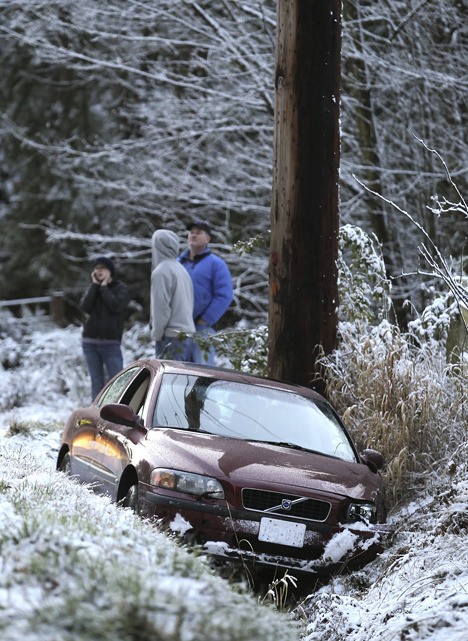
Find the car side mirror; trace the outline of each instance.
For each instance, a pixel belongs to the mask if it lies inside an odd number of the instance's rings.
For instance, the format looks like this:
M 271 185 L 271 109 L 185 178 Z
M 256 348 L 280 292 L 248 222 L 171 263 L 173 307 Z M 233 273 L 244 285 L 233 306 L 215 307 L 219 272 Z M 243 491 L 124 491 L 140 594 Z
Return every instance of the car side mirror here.
M 381 453 L 375 450 L 371 449 L 364 449 L 360 454 L 361 461 L 365 464 L 375 473 L 376 473 L 384 467 L 384 461 L 383 457 Z
M 100 417 L 104 420 L 121 425 L 139 429 L 145 433 L 147 432 L 142 419 L 134 412 L 132 408 L 124 404 L 107 404 L 100 409 Z

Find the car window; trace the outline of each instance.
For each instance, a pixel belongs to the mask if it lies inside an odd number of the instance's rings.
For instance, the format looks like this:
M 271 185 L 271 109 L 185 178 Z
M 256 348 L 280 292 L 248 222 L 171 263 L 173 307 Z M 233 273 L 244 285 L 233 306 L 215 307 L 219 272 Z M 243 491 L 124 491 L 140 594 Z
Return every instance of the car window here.
M 329 404 L 309 398 L 293 392 L 213 378 L 192 376 L 183 374 L 164 374 L 155 409 L 152 425 L 204 431 L 228 437 L 269 442 L 285 442 L 349 461 L 356 461 L 356 455 L 348 436 L 337 416 Z
M 126 370 L 113 381 L 111 385 L 104 389 L 104 390 L 99 398 L 98 397 L 97 404 L 99 408 L 109 403 L 118 403 L 123 392 L 133 377 L 139 372 L 140 368 L 138 367 L 134 367 Z
M 131 382 L 120 399 L 120 403 L 128 405 L 133 409 L 133 411 L 141 417 L 143 413 L 143 410 L 149 386 L 150 378 L 150 372 L 146 369 L 142 369 L 138 374 Z

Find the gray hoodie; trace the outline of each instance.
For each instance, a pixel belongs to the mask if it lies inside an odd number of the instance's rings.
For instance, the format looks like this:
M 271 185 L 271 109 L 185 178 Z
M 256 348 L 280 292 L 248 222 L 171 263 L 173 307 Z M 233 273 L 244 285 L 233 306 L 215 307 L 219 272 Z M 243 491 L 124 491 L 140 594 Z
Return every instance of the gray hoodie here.
M 151 276 L 151 319 L 152 337 L 156 342 L 165 337 L 176 337 L 180 331 L 190 335 L 196 331 L 193 320 L 193 287 L 191 279 L 187 271 L 177 260 L 179 252 L 179 239 L 174 232 L 167 230 L 157 230 L 152 237 L 152 262 L 153 268 Z

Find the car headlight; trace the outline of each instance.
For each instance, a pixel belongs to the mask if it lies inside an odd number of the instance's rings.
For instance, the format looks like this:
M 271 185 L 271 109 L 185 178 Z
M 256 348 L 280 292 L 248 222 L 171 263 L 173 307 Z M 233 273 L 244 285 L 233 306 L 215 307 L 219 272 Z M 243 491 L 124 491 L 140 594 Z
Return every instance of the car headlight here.
M 355 522 L 359 521 L 367 523 L 371 523 L 375 522 L 376 516 L 376 507 L 374 503 L 352 503 L 348 506 L 347 513 L 347 522 Z
M 224 491 L 221 484 L 217 479 L 187 472 L 162 468 L 157 468 L 152 471 L 150 479 L 151 485 L 165 489 L 186 493 L 195 495 L 199 497 L 207 497 L 217 499 L 225 499 Z

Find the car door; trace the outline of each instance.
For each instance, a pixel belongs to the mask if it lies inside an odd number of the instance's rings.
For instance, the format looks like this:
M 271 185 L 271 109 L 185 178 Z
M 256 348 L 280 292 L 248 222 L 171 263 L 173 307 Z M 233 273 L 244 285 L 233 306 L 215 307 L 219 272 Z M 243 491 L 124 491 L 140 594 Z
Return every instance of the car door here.
M 100 418 L 97 425 L 96 444 L 96 451 L 99 457 L 94 471 L 95 475 L 94 481 L 96 490 L 109 495 L 116 501 L 120 479 L 124 470 L 132 461 L 134 450 L 139 441 L 145 437 L 145 433 L 134 428 L 115 424 Z M 134 412 L 142 417 L 150 383 L 151 376 L 149 371 L 144 367 L 138 369 L 126 383 L 117 401 L 106 398 L 106 402 L 116 402 L 130 406 Z
M 98 407 L 92 406 L 75 413 L 73 417 L 71 437 L 70 440 L 71 474 L 79 478 L 81 482 L 88 483 L 93 482 L 94 476 L 94 462 L 96 455 L 96 443 L 98 424 L 100 420 Z

